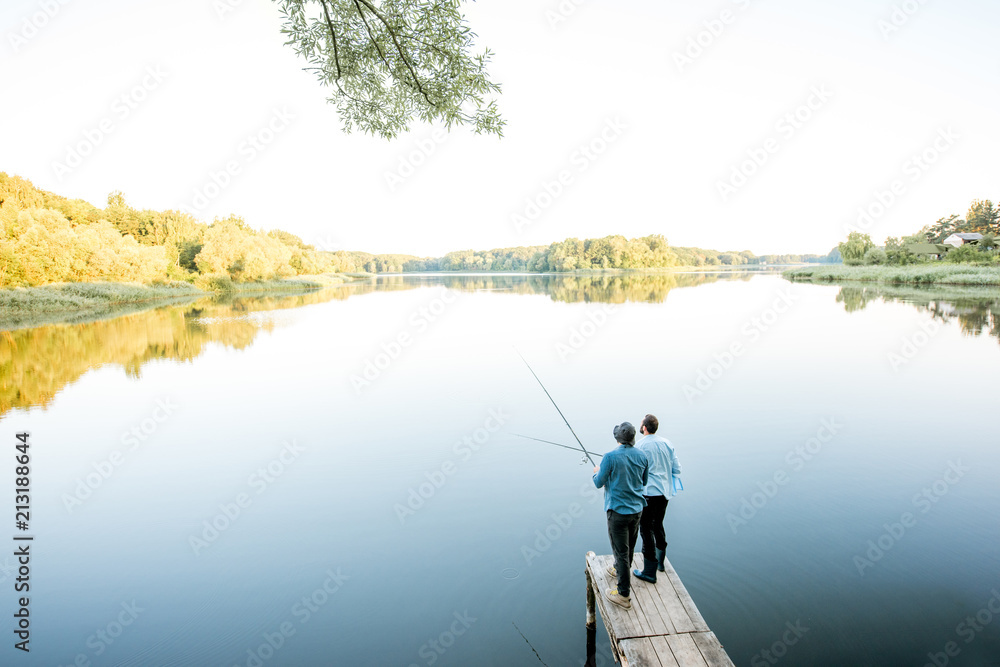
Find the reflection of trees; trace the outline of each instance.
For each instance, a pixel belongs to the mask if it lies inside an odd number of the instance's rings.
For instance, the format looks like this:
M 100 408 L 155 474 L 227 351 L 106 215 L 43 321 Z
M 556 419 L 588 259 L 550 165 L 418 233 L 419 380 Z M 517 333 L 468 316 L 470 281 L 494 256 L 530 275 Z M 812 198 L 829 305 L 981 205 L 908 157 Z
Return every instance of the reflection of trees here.
M 870 290 L 873 288 L 866 287 L 847 286 L 842 287 L 836 298 L 838 303 L 843 303 L 847 312 L 854 312 L 862 310 L 866 307 L 869 300 L 873 298 L 878 298 L 878 295 L 873 295 Z
M 359 290 L 343 287 L 291 296 L 204 299 L 183 305 L 168 306 L 142 312 L 130 312 L 117 318 L 81 323 L 48 325 L 27 329 L 0 332 L 0 416 L 12 409 L 39 405 L 46 406 L 64 386 L 77 380 L 88 370 L 109 364 L 119 364 L 130 377 L 139 377 L 143 364 L 154 359 L 192 360 L 201 354 L 208 343 L 216 342 L 235 349 L 247 348 L 260 331 L 273 329 L 272 321 L 247 317 L 250 313 L 292 308 L 349 296 Z
M 110 364 L 120 365 L 130 377 L 139 378 L 143 364 L 156 359 L 190 361 L 199 356 L 210 342 L 237 349 L 248 348 L 261 330 L 273 330 L 274 322 L 251 314 L 292 308 L 381 291 L 405 290 L 438 285 L 464 291 L 494 290 L 522 294 L 544 294 L 559 302 L 598 302 L 621 303 L 628 301 L 662 302 L 671 289 L 720 280 L 719 274 L 672 274 L 559 275 L 506 275 L 384 276 L 301 294 L 252 297 L 231 296 L 205 299 L 138 312 L 131 306 L 116 317 L 103 311 L 99 320 L 45 325 L 0 332 L 0 416 L 12 409 L 48 404 L 63 387 L 79 379 L 87 370 Z
M 963 333 L 970 336 L 989 335 L 1000 339 L 1000 296 L 995 288 L 985 288 L 946 286 L 928 287 L 873 285 L 842 286 L 836 301 L 842 303 L 848 312 L 863 310 L 872 300 L 906 303 L 931 315 L 934 319 L 944 322 L 957 321 Z
M 662 302 L 671 289 L 698 285 L 719 280 L 721 274 L 685 273 L 620 273 L 616 274 L 514 274 L 449 274 L 421 277 L 405 275 L 378 277 L 378 284 L 397 289 L 427 285 L 442 285 L 448 288 L 463 291 L 501 291 L 529 295 L 546 295 L 555 301 L 571 303 L 582 302 L 622 303 L 627 302 Z M 732 274 L 734 278 L 749 279 L 749 274 Z

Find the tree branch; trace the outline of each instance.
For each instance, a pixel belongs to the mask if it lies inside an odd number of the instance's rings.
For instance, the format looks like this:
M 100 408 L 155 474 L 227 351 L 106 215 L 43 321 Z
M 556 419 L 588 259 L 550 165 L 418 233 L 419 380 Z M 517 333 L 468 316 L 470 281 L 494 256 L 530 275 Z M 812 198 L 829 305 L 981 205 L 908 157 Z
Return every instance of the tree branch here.
M 361 7 L 358 0 L 354 0 L 354 3 L 359 14 L 364 24 L 370 40 L 375 47 L 382 61 L 391 75 L 393 69 L 386 59 L 384 54 L 373 34 Z
M 331 34 L 334 53 L 334 57 L 337 70 L 337 75 L 335 80 L 339 80 L 341 77 L 341 69 L 339 61 L 338 46 L 335 31 L 330 16 L 326 0 L 321 0 L 327 25 Z
M 367 0 L 354 0 L 355 4 L 362 3 L 375 15 L 386 28 L 402 60 L 413 78 L 417 88 L 424 97 L 427 102 L 433 107 L 438 107 L 431 100 L 425 90 L 424 90 L 416 73 L 406 57 L 395 31 L 384 16 Z M 367 20 L 365 22 L 367 27 Z

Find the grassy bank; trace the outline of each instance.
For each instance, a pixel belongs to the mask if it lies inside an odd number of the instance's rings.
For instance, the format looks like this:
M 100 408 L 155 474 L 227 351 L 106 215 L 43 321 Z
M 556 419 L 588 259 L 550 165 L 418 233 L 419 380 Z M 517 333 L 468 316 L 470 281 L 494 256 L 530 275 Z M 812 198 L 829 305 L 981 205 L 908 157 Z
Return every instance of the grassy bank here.
M 784 277 L 796 281 L 830 282 L 857 281 L 891 284 L 940 285 L 960 285 L 981 286 L 1000 285 L 1000 267 L 962 264 L 950 264 L 934 263 L 903 266 L 860 266 L 830 265 L 795 268 L 783 272 Z
M 337 274 L 324 274 L 287 280 L 235 283 L 227 279 L 207 280 L 196 286 L 180 281 L 151 285 L 103 282 L 87 283 L 64 283 L 25 288 L 0 289 L 0 329 L 10 329 L 60 322 L 68 323 L 89 321 L 149 308 L 219 294 L 234 296 L 245 296 L 313 291 L 346 283 L 349 279 Z
M 0 308 L 5 314 L 29 312 L 71 310 L 130 304 L 181 297 L 195 297 L 207 295 L 204 291 L 184 282 L 173 282 L 162 285 L 151 286 L 117 283 L 67 283 L 25 288 L 8 289 L 0 291 Z
M 152 286 L 117 283 L 65 283 L 26 288 L 0 289 L 0 329 L 7 330 L 59 322 L 74 323 L 95 320 L 166 304 L 188 301 L 208 294 L 183 281 Z
M 226 294 L 246 295 L 293 291 L 305 291 L 340 285 L 350 280 L 341 274 L 319 274 L 317 275 L 306 275 L 288 279 L 264 281 L 242 282 L 234 282 L 227 276 L 209 276 L 195 281 L 195 285 L 207 292 Z

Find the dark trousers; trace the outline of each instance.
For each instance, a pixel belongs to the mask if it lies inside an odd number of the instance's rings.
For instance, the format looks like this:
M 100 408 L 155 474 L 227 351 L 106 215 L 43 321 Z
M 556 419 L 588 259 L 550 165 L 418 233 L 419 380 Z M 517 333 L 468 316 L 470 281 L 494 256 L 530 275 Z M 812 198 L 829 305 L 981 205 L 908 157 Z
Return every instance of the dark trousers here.
M 641 513 L 631 514 L 620 514 L 612 510 L 607 510 L 608 530 L 618 578 L 617 587 L 618 593 L 624 597 L 630 596 L 630 574 L 632 557 L 638 537 Z
M 665 550 L 667 544 L 663 524 L 665 513 L 669 500 L 664 496 L 644 496 L 647 504 L 642 512 L 640 524 L 640 533 L 642 537 L 642 554 L 647 561 L 656 561 L 656 549 Z

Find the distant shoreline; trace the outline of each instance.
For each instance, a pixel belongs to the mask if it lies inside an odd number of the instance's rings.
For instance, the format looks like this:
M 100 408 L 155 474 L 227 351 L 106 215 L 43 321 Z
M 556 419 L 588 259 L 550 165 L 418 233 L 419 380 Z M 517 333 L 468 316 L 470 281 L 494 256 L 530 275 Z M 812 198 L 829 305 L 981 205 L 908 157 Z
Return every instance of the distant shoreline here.
M 808 267 L 814 265 L 805 263 L 795 264 L 752 264 L 730 265 L 687 265 L 683 266 L 615 269 L 575 269 L 571 271 L 534 271 L 520 270 L 502 271 L 480 270 L 438 270 L 391 272 L 347 275 L 362 275 L 367 277 L 392 276 L 451 275 L 544 276 L 602 275 L 685 273 L 699 272 L 714 273 L 744 271 L 769 271 L 789 267 Z

